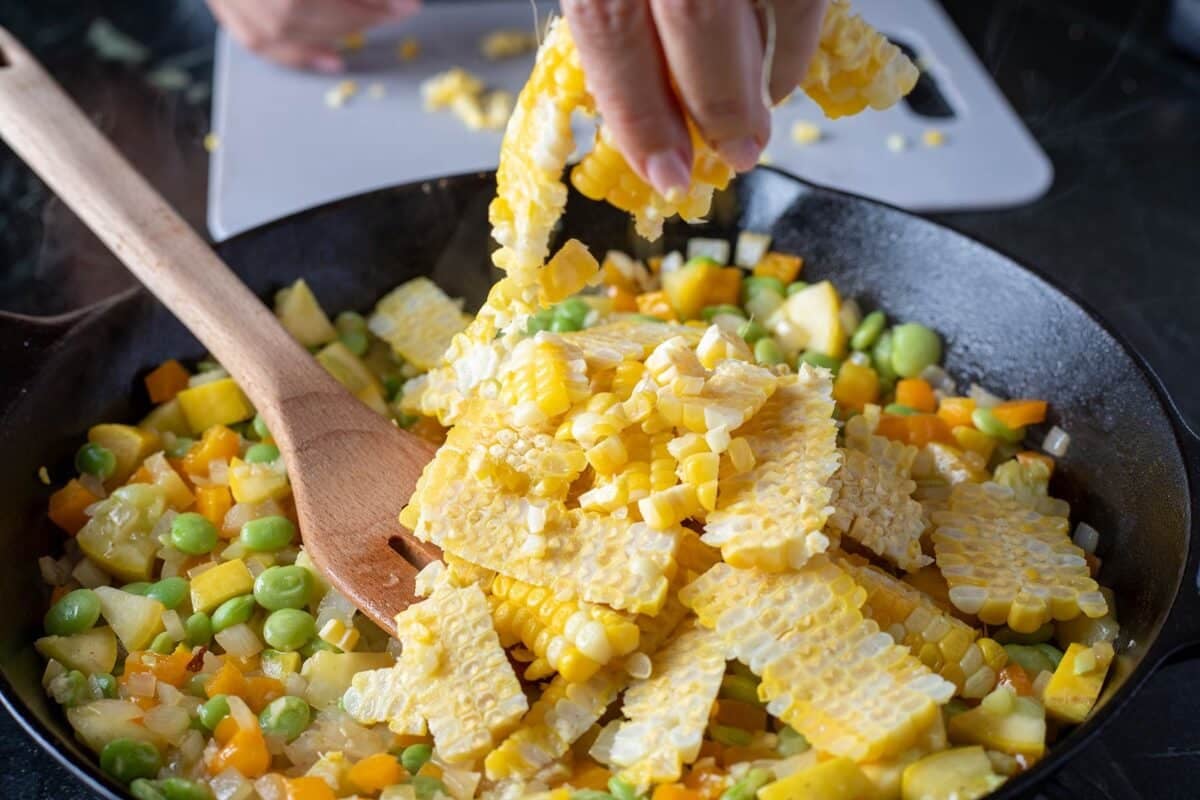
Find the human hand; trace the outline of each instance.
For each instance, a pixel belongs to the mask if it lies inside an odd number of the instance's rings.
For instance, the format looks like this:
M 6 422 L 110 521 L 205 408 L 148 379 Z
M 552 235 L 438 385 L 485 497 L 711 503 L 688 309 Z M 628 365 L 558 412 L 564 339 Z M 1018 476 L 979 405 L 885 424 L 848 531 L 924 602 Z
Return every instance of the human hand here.
M 415 13 L 420 8 L 420 0 L 207 0 L 220 24 L 245 46 L 276 62 L 289 66 L 327 72 L 340 71 L 345 65 L 336 46 L 338 39 L 386 21 L 401 19 Z
M 762 96 L 765 27 L 752 0 L 562 0 L 598 109 L 628 162 L 662 195 L 674 188 L 686 188 L 690 180 L 692 149 L 683 112 L 694 121 L 703 137 L 738 171 L 750 170 L 756 163 L 769 136 L 770 116 Z M 774 5 L 775 43 L 769 86 L 771 102 L 783 100 L 800 82 L 815 51 L 827 0 L 766 0 Z

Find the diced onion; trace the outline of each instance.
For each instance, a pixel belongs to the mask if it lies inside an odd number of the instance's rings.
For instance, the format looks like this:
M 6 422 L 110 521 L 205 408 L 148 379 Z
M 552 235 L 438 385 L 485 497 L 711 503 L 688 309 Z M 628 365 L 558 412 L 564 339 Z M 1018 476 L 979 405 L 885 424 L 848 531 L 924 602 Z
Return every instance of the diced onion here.
M 162 619 L 166 633 L 175 641 L 181 641 L 185 638 L 186 634 L 183 624 L 177 612 L 173 610 L 168 610 L 162 615 Z
M 88 558 L 84 558 L 75 567 L 71 574 L 74 579 L 79 582 L 81 586 L 90 589 L 111 584 L 111 577 L 101 568 Z
M 480 773 L 448 766 L 443 768 L 441 779 L 453 798 L 470 798 L 475 797 L 478 786 L 482 777 Z
M 235 720 L 239 728 L 244 729 L 253 729 L 257 724 L 257 717 L 242 698 L 230 694 L 228 698 L 230 713 L 231 717 Z
M 331 620 L 336 619 L 348 626 L 351 625 L 356 609 L 352 602 L 335 589 L 330 589 L 322 599 L 318 607 L 316 620 L 317 630 L 321 629 Z
M 194 388 L 209 383 L 229 377 L 229 373 L 224 368 L 218 367 L 209 370 L 196 373 L 189 378 L 189 388 Z
M 839 320 L 843 330 L 847 332 L 847 335 L 852 334 L 859 326 L 862 320 L 862 313 L 861 308 L 855 299 L 851 298 L 843 302 L 839 310 Z
M 619 720 L 612 720 L 601 730 L 589 751 L 589 755 L 599 763 L 607 765 L 611 763 L 612 747 L 617 733 L 621 724 Z
M 228 485 L 229 463 L 223 459 L 214 459 L 209 462 L 208 469 L 209 473 L 208 477 L 211 484 L 220 485 Z
M 947 395 L 954 395 L 957 390 L 956 383 L 940 365 L 935 364 L 931 364 L 921 372 L 920 377 L 928 382 L 936 391 L 940 391 Z
M 1087 523 L 1082 521 L 1078 523 L 1072 538 L 1075 544 L 1082 549 L 1085 553 L 1092 554 L 1094 553 L 1099 543 L 1099 532 Z
M 96 476 L 89 473 L 81 475 L 78 479 L 81 485 L 93 495 L 102 499 L 108 496 L 101 480 Z M 99 503 L 93 503 L 86 508 L 85 512 L 90 518 L 94 513 L 94 508 Z
M 1041 670 L 1032 683 L 1033 696 L 1040 700 L 1043 696 L 1048 685 L 1053 676 L 1052 672 L 1048 670 Z
M 248 800 L 254 792 L 254 785 L 245 779 L 237 770 L 230 768 L 211 778 L 209 785 L 215 800 Z
M 871 359 L 865 352 L 854 352 L 849 356 L 848 361 L 857 365 L 865 367 L 871 365 Z
M 739 234 L 734 251 L 734 264 L 747 269 L 751 269 L 758 264 L 766 254 L 773 238 L 768 234 L 744 230 Z
M 180 756 L 184 764 L 190 767 L 198 762 L 202 757 L 206 741 L 204 736 L 198 730 L 189 730 L 184 736 L 179 746 Z
M 675 271 L 682 267 L 684 263 L 683 255 L 676 251 L 672 251 L 663 258 L 660 264 L 660 273 L 664 274 Z
M 147 711 L 143 718 L 143 723 L 146 729 L 160 736 L 172 745 L 178 745 L 188 731 L 190 722 L 190 716 L 184 708 L 177 706 L 159 705 Z
M 157 680 L 153 673 L 147 672 L 135 672 L 125 677 L 125 688 L 130 695 L 136 697 L 154 697 L 156 694 L 156 686 Z
M 293 672 L 288 674 L 284 680 L 285 690 L 288 695 L 304 696 L 308 687 L 308 681 L 298 673 Z
M 52 586 L 61 586 L 66 584 L 69 572 L 61 567 L 58 561 L 48 556 L 43 556 L 38 559 L 39 570 L 42 578 L 45 583 Z
M 688 240 L 686 249 L 688 259 L 703 257 L 711 259 L 721 265 L 727 265 L 730 254 L 730 245 L 727 240 L 710 238 L 695 237 Z
M 650 677 L 652 673 L 652 662 L 649 656 L 642 652 L 635 652 L 628 656 L 624 663 L 625 670 L 632 677 L 636 679 L 645 679 Z
M 1003 402 L 1003 399 L 985 389 L 977 384 L 971 383 L 968 389 L 967 396 L 974 400 L 978 408 L 992 408 Z
M 1042 447 L 1044 451 L 1053 456 L 1061 458 L 1066 455 L 1070 442 L 1070 435 L 1064 430 L 1057 426 L 1053 426 L 1047 433 L 1044 439 Z
M 205 572 L 217 566 L 217 561 L 207 561 L 196 565 L 187 571 L 187 576 L 189 579 L 193 579 Z
M 50 659 L 43 673 L 42 682 L 43 687 L 47 688 L 54 679 L 63 674 L 66 670 L 65 666 L 55 659 Z
M 286 780 L 280 775 L 276 773 L 269 773 L 255 781 L 254 788 L 260 800 L 287 800 L 288 788 Z
M 262 642 L 252 629 L 247 624 L 242 623 L 223 630 L 215 635 L 215 639 L 228 654 L 236 658 L 248 658 L 260 652 L 263 648 Z

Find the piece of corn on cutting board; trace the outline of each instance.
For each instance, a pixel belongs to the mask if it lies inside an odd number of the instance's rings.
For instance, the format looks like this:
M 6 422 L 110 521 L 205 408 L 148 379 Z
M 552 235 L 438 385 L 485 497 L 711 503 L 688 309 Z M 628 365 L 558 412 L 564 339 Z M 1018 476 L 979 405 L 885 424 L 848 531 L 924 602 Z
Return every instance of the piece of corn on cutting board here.
M 499 28 L 532 30 L 531 6 L 519 1 L 430 3 L 415 18 L 370 32 L 365 47 L 347 56 L 352 72 L 344 77 L 290 71 L 259 59 L 222 34 L 217 47 L 213 117 L 216 146 L 210 166 L 209 228 L 217 240 L 306 208 L 365 191 L 436 176 L 495 168 L 502 134 L 469 130 L 448 111 L 430 113 L 423 110 L 419 85 L 430 76 L 457 65 L 481 76 L 490 87 L 517 92 L 528 74 L 533 54 L 491 62 L 480 53 L 480 38 Z M 838 121 L 825 120 L 815 105 L 799 95 L 776 110 L 772 138 L 765 154 L 769 163 L 814 181 L 923 212 L 1011 206 L 1033 200 L 1049 187 L 1053 172 L 1048 160 L 935 0 L 855 0 L 854 7 L 871 23 L 909 48 L 941 94 L 925 106 L 953 116 L 922 116 L 908 103 Z M 358 89 L 340 108 L 327 105 L 326 94 L 347 77 Z M 817 142 L 799 145 L 791 136 L 797 122 L 816 124 L 822 134 Z M 420 44 L 419 56 L 402 62 L 396 45 L 410 36 Z M 592 123 L 577 119 L 576 139 L 590 147 Z M 922 139 L 931 128 L 942 133 L 942 145 L 931 148 Z M 541 5 L 542 18 L 554 5 Z

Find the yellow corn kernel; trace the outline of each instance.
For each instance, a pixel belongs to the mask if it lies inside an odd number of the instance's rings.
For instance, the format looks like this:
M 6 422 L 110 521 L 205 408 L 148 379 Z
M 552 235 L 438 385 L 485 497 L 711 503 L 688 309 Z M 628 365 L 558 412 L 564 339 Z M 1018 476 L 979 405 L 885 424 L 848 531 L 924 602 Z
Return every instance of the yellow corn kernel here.
M 638 508 L 644 521 L 656 530 L 665 530 L 677 525 L 684 520 L 697 514 L 701 509 L 697 494 L 696 487 L 684 484 L 674 486 L 668 489 L 656 492 L 638 502 Z
M 518 343 L 500 379 L 500 399 L 511 407 L 521 406 L 535 408 L 548 418 L 556 417 L 567 412 L 574 403 L 587 397 L 589 393 L 586 375 L 586 366 L 582 359 L 575 359 L 571 350 L 560 341 L 543 334 Z
M 291 488 L 283 461 L 279 460 L 271 463 L 246 463 L 237 457 L 230 462 L 228 475 L 229 487 L 236 502 L 241 503 L 256 504 L 271 499 L 280 499 L 290 494 Z
M 796 280 L 803 267 L 803 261 L 802 257 L 772 251 L 765 254 L 759 262 L 753 267 L 753 275 L 763 277 L 773 277 L 787 284 Z
M 227 600 L 253 592 L 254 577 L 242 559 L 233 559 L 206 570 L 192 578 L 190 584 L 191 603 L 194 610 L 198 612 L 209 612 Z
M 1007 653 L 1001 644 L 990 638 L 986 637 L 980 637 L 977 642 L 984 659 L 985 664 L 998 673 L 1007 663 L 1008 660 Z
M 756 462 L 752 447 L 746 437 L 740 436 L 732 439 L 726 453 L 733 475 L 740 475 L 754 468 Z
M 114 470 L 108 481 L 111 485 L 120 485 L 142 464 L 144 460 L 160 447 L 160 436 L 154 431 L 149 429 L 120 424 L 100 424 L 91 427 L 88 432 L 88 442 L 104 447 L 114 454 L 116 464 Z
M 998 440 L 972 427 L 962 426 L 955 426 L 951 432 L 959 446 L 964 450 L 979 455 L 985 462 L 990 459 Z
M 360 637 L 359 631 L 352 625 L 348 625 L 340 619 L 330 619 L 318 632 L 319 638 L 345 652 L 353 651 Z
M 750 349 L 743 338 L 714 325 L 706 327 L 705 332 L 696 348 L 696 355 L 700 363 L 707 369 L 714 369 L 720 361 L 732 358 L 744 361 L 751 361 L 753 357 Z
M 833 398 L 845 408 L 860 412 L 866 404 L 877 402 L 879 395 L 879 379 L 875 369 L 848 361 L 839 369 L 833 385 Z
M 587 461 L 598 474 L 605 475 L 612 475 L 628 462 L 628 454 L 620 436 L 612 435 L 603 439 L 591 448 L 586 451 Z
M 680 479 L 683 483 L 689 484 L 697 487 L 705 483 L 717 480 L 720 460 L 720 456 L 714 453 L 705 452 L 689 455 L 679 463 Z
M 673 308 L 665 291 L 659 290 L 637 294 L 636 301 L 639 313 L 655 317 L 670 322 L 678 321 L 678 316 Z
M 253 416 L 255 412 L 253 407 L 232 378 L 223 378 L 183 390 L 176 396 L 189 425 L 194 433 L 199 434 L 216 425 L 229 425 L 247 420 Z
M 540 287 L 539 302 L 544 306 L 559 302 L 578 292 L 594 280 L 599 270 L 599 264 L 584 245 L 576 239 L 569 239 L 538 273 Z
M 639 361 L 624 361 L 616 366 L 612 382 L 612 392 L 621 401 L 628 400 L 632 393 L 634 388 L 641 379 L 645 370 L 644 364 Z

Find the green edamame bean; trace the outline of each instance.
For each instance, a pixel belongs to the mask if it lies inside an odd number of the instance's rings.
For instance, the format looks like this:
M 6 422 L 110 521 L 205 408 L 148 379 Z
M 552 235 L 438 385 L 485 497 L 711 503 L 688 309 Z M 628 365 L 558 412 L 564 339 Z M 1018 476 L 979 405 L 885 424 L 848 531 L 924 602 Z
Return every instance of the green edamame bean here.
M 418 775 L 414 775 L 411 782 L 417 800 L 432 800 L 439 795 L 450 797 L 450 794 L 444 783 L 438 779 L 428 776 Z
M 189 593 L 189 582 L 184 578 L 177 576 L 171 576 L 150 585 L 145 592 L 145 596 L 158 600 L 168 609 L 175 609 L 186 599 Z
M 389 403 L 396 399 L 402 390 L 404 383 L 403 379 L 394 375 L 388 375 L 383 378 L 382 382 L 386 399 Z
M 582 329 L 582 324 L 574 320 L 561 317 L 555 317 L 550 326 L 550 331 L 559 333 L 564 332 L 574 332 Z
M 76 589 L 66 594 L 46 612 L 44 619 L 45 630 L 51 635 L 66 636 L 78 634 L 90 629 L 96 624 L 100 615 L 100 601 L 96 593 L 89 589 Z
M 549 330 L 554 320 L 553 310 L 549 309 L 542 309 L 529 317 L 526 328 L 528 334 L 532 335 L 538 332 Z
M 1031 646 L 1012 644 L 1008 644 L 1003 646 L 1008 656 L 1009 660 L 1017 663 L 1026 671 L 1031 678 L 1036 677 L 1043 670 L 1054 671 L 1054 665 L 1049 657 L 1036 646 Z
M 152 778 L 161 767 L 161 757 L 157 749 L 149 743 L 128 738 L 118 738 L 105 745 L 100 754 L 100 763 L 102 770 L 120 782 L 128 784 L 139 778 Z
M 795 281 L 787 285 L 785 293 L 785 297 L 790 297 L 797 293 L 805 289 L 810 285 L 804 281 Z
M 77 452 L 75 458 L 75 467 L 81 473 L 92 475 L 104 481 L 112 475 L 116 467 L 116 457 L 111 451 L 100 445 L 92 443 L 85 443 Z
M 211 642 L 214 631 L 210 616 L 203 612 L 196 612 L 189 616 L 184 624 L 185 634 L 185 643 L 191 647 L 202 645 L 207 645 Z
M 86 677 L 79 670 L 71 670 L 58 676 L 49 683 L 49 691 L 54 700 L 64 707 L 74 707 L 82 704 L 91 699 L 89 687 Z
M 365 332 L 368 328 L 366 319 L 359 313 L 352 311 L 343 311 L 336 315 L 334 322 L 335 327 L 338 332 L 351 331 L 360 331 Z
M 1053 670 L 1057 669 L 1064 655 L 1063 651 L 1051 644 L 1045 642 L 1034 645 L 1034 647 L 1047 657 L 1052 664 Z
M 919 413 L 916 410 L 909 406 L 896 403 L 891 403 L 884 407 L 884 412 L 889 414 L 907 416 Z
M 357 356 L 361 356 L 365 354 L 369 346 L 369 339 L 365 330 L 345 330 L 338 334 L 339 341 L 353 354 Z
M 326 651 L 337 652 L 341 651 L 333 645 L 320 638 L 312 638 L 302 646 L 298 650 L 303 658 L 307 659 L 318 652 Z
M 301 609 L 307 606 L 312 597 L 315 588 L 313 576 L 309 570 L 300 566 L 272 566 L 262 572 L 254 582 L 254 599 L 265 609 L 274 611 L 286 608 Z
M 768 335 L 768 332 L 764 326 L 756 320 L 749 320 L 738 327 L 737 333 L 748 343 L 753 345 L 764 337 Z
M 251 428 L 260 441 L 264 441 L 272 437 L 264 419 L 260 414 L 256 414 L 252 422 Z
M 768 336 L 760 339 L 754 344 L 754 354 L 756 361 L 760 364 L 769 366 L 784 363 L 785 358 L 781 348 L 773 338 Z
M 312 615 L 304 611 L 296 609 L 285 608 L 271 612 L 263 625 L 263 638 L 272 648 L 283 651 L 296 651 L 316 636 L 316 624 Z
M 212 676 L 201 673 L 190 676 L 184 686 L 185 690 L 189 695 L 202 699 L 207 699 L 207 693 L 205 689 L 205 685 Z
M 418 743 L 406 747 L 401 754 L 400 759 L 402 765 L 410 774 L 414 775 L 432 758 L 432 746 L 425 743 Z
M 252 616 L 256 606 L 254 595 L 243 595 L 226 601 L 217 607 L 211 615 L 211 627 L 214 634 L 239 624 L 247 622 Z
M 247 463 L 270 463 L 276 461 L 280 456 L 280 451 L 276 445 L 264 443 L 258 443 L 248 448 L 244 460 Z
M 780 754 L 785 757 L 793 756 L 808 751 L 811 746 L 807 739 L 801 734 L 789 726 L 784 726 L 778 733 L 778 743 L 777 748 Z
M 170 533 L 170 539 L 173 546 L 182 552 L 192 555 L 202 555 L 211 552 L 218 542 L 219 534 L 212 522 L 200 514 L 193 512 L 185 512 L 176 516 L 172 521 Z
M 150 652 L 162 655 L 168 655 L 175 649 L 175 641 L 167 632 L 161 632 L 154 638 L 149 647 Z
M 727 675 L 722 678 L 720 689 L 720 697 L 735 700 L 755 706 L 763 706 L 758 694 L 758 681 L 741 675 Z
M 213 795 L 206 785 L 198 782 L 178 777 L 172 777 L 164 780 L 159 784 L 159 789 L 166 800 L 212 800 Z
M 146 778 L 138 778 L 131 783 L 129 787 L 130 795 L 137 800 L 166 800 L 166 796 L 161 792 L 158 784 Z
M 782 298 L 786 292 L 786 286 L 780 279 L 770 276 L 758 276 L 750 275 L 743 279 L 741 290 L 741 301 L 743 305 L 759 293 L 766 291 L 774 292 Z
M 994 412 L 989 408 L 976 408 L 972 413 L 972 423 L 981 432 L 1005 442 L 1012 444 L 1020 442 L 1024 436 L 1024 428 L 1012 429 L 995 416 Z
M 797 367 L 801 364 L 809 364 L 813 366 L 826 368 L 836 373 L 842 363 L 835 358 L 814 350 L 805 350 L 799 357 Z
M 217 726 L 230 712 L 230 708 L 227 696 L 219 693 L 198 707 L 198 718 L 201 724 L 209 731 L 214 730 Z
M 886 323 L 886 316 L 882 310 L 876 310 L 866 315 L 862 320 L 852 335 L 850 342 L 852 349 L 856 351 L 865 351 L 872 347 L 884 330 Z
M 121 590 L 129 593 L 144 596 L 152 584 L 149 582 L 140 581 L 126 584 L 121 587 Z
M 754 800 L 758 790 L 771 781 L 773 776 L 767 769 L 755 768 L 750 770 L 738 781 L 720 795 L 720 800 Z
M 931 329 L 918 323 L 905 323 L 892 328 L 891 363 L 893 369 L 899 376 L 909 378 L 918 376 L 926 367 L 937 364 L 941 360 L 942 348 L 940 337 Z
M 554 315 L 556 319 L 563 319 L 568 320 L 582 327 L 591 309 L 587 302 L 578 297 L 571 297 L 558 304 L 554 309 Z
M 167 456 L 171 458 L 183 458 L 196 441 L 190 437 L 176 437 L 172 443 L 165 448 Z
M 295 528 L 291 521 L 284 517 L 272 515 L 252 520 L 245 523 L 240 532 L 240 538 L 247 549 L 258 551 L 273 551 L 281 549 L 289 545 L 295 537 Z
M 92 694 L 97 699 L 113 699 L 117 697 L 117 682 L 113 675 L 106 673 L 94 673 L 88 677 L 88 684 Z
M 711 322 L 717 315 L 732 315 L 745 318 L 745 312 L 737 306 L 726 304 L 721 304 L 704 307 L 701 312 L 701 318 L 707 322 Z
M 289 695 L 275 699 L 263 709 L 259 716 L 259 723 L 264 732 L 279 736 L 290 742 L 300 735 L 310 722 L 311 710 L 307 702 L 298 697 Z
M 708 727 L 708 732 L 712 739 L 720 744 L 731 747 L 744 747 L 749 745 L 752 740 L 750 732 L 743 729 L 713 722 Z
M 609 780 L 607 785 L 610 795 L 617 800 L 639 800 L 639 795 L 634 786 L 614 775 Z

